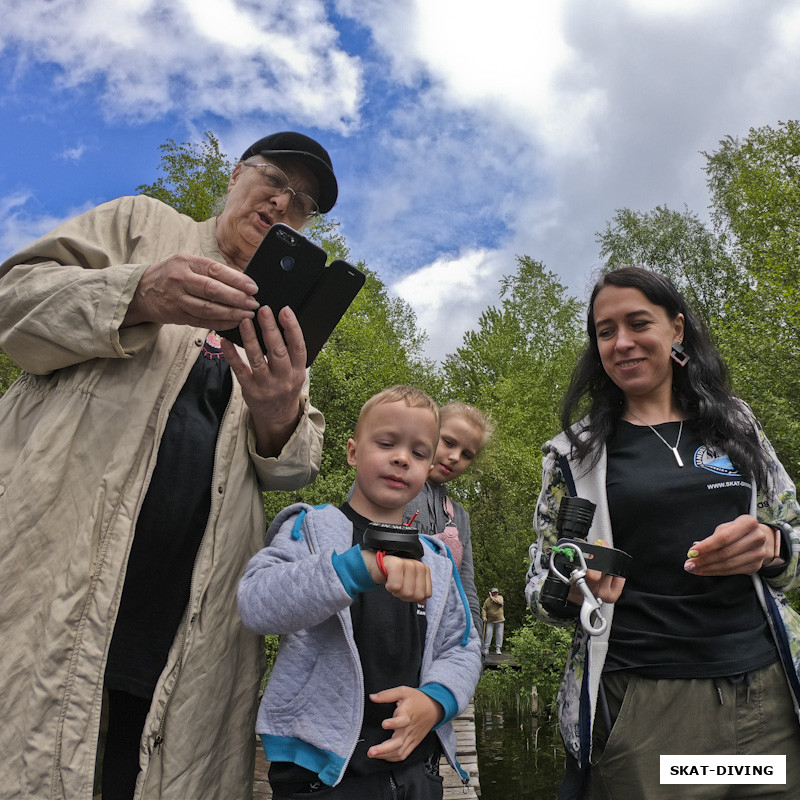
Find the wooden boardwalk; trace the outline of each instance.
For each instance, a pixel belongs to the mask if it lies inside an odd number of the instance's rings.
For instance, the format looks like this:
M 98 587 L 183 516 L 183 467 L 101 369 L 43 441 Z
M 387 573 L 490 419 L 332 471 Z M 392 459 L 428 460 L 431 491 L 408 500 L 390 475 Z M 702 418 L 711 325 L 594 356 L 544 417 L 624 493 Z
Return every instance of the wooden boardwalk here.
M 505 664 L 512 668 L 519 668 L 520 665 L 515 661 L 512 655 L 506 652 L 503 652 L 499 654 L 493 652 L 483 656 L 483 669 L 495 669 Z
M 469 800 L 480 796 L 480 792 L 476 743 L 474 709 L 471 703 L 464 713 L 452 722 L 457 736 L 457 757 L 460 764 L 470 777 L 469 786 L 464 787 L 459 776 L 442 757 L 439 770 L 444 782 L 444 800 Z M 256 762 L 252 800 L 271 800 L 272 792 L 267 779 L 268 767 L 260 741 L 257 741 Z

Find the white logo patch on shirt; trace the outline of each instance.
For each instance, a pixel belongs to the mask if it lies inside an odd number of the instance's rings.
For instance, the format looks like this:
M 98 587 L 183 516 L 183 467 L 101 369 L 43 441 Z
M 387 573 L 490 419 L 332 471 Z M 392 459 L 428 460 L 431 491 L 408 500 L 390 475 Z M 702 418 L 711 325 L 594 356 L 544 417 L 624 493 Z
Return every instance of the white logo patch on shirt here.
M 725 453 L 708 446 L 703 445 L 695 451 L 693 460 L 695 467 L 702 468 L 714 473 L 734 477 L 741 477 L 740 472 L 735 468 L 730 459 Z

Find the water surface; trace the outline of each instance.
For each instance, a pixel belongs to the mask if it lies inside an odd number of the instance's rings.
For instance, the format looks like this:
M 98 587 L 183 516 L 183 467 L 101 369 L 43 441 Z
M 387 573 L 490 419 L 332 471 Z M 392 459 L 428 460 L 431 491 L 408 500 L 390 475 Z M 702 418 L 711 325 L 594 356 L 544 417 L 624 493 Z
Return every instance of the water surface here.
M 486 712 L 476 715 L 476 739 L 481 792 L 481 800 L 554 800 L 563 773 L 565 757 L 556 722 L 540 720 L 524 712 Z

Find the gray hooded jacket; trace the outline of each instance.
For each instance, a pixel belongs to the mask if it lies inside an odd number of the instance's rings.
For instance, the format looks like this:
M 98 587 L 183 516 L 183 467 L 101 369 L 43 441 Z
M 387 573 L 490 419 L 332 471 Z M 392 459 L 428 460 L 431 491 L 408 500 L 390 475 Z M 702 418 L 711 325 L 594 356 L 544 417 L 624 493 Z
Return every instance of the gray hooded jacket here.
M 334 785 L 342 779 L 356 745 L 363 717 L 364 693 L 363 676 L 349 609 L 357 592 L 375 588 L 357 546 L 352 546 L 353 523 L 335 506 L 313 507 L 298 503 L 280 512 L 268 530 L 266 547 L 251 559 L 238 590 L 239 609 L 246 626 L 258 634 L 281 634 L 279 652 L 258 713 L 257 729 L 270 760 L 288 760 L 317 772 L 325 783 Z M 438 540 L 422 537 L 426 547 L 423 562 L 430 567 L 434 594 L 426 604 L 427 631 L 418 687 L 445 708 L 444 720 L 435 728 L 449 763 L 467 780 L 466 774 L 456 763 L 456 739 L 450 720 L 467 707 L 481 673 L 480 643 L 470 617 L 455 566 Z

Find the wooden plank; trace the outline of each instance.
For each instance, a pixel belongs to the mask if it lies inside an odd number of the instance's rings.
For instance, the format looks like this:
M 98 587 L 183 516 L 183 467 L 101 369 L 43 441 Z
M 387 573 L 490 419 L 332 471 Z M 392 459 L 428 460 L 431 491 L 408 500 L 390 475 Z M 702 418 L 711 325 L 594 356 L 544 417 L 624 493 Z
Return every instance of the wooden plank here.
M 457 718 L 453 720 L 453 727 L 456 733 L 457 743 L 457 759 L 462 768 L 469 776 L 469 784 L 465 787 L 462 782 L 459 774 L 451 768 L 444 757 L 440 760 L 440 772 L 444 782 L 444 800 L 455 800 L 455 798 L 476 798 L 480 796 L 480 789 L 476 743 L 474 705 L 470 703 L 463 713 Z

